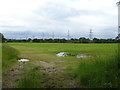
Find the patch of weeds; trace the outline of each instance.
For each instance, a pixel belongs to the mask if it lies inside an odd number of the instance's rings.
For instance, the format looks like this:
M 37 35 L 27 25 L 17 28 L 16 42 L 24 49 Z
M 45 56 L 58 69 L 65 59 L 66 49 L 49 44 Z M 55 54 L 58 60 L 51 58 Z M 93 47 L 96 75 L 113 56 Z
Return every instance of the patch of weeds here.
M 63 78 L 62 78 L 58 75 L 57 75 L 54 73 L 52 74 L 47 75 L 44 79 L 45 83 L 45 88 L 60 88 L 64 86 L 63 82 L 64 82 Z
M 67 74 L 68 75 L 69 75 L 70 78 L 71 76 L 74 80 L 77 76 L 77 72 L 76 68 L 68 67 L 64 70 Z M 67 76 L 67 77 L 68 77 L 68 76 Z
M 119 87 L 120 77 L 119 78 L 118 73 L 120 73 L 119 69 L 117 67 L 117 60 L 115 56 L 111 56 L 107 57 L 105 56 L 103 57 L 99 57 L 90 59 L 84 60 L 80 62 L 77 74 L 78 75 L 77 78 L 82 87 L 93 88 L 117 88 Z
M 42 73 L 38 71 L 39 67 L 37 66 L 35 67 L 33 67 L 32 70 L 28 71 L 26 71 L 24 77 L 19 81 L 21 82 L 19 82 L 17 87 L 20 88 L 43 88 L 44 87 L 44 83 L 41 83 L 44 81 L 42 79 L 43 77 Z
M 38 66 L 33 66 L 32 69 L 34 71 L 36 71 L 40 69 L 42 67 Z

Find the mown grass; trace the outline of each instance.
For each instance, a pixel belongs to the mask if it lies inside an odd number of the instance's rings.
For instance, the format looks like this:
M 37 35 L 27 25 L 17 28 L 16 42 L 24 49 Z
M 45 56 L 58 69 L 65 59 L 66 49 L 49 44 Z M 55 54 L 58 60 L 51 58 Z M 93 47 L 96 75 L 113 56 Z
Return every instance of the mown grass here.
M 67 72 L 69 76 L 70 76 L 77 80 L 77 81 L 82 88 L 115 88 L 119 87 L 120 77 L 120 70 L 118 67 L 118 49 L 117 44 L 70 44 L 58 43 L 60 44 L 52 43 L 11 43 L 7 44 L 9 45 L 20 51 L 20 57 L 24 58 L 28 58 L 32 61 L 39 60 L 48 62 L 61 61 L 68 61 L 65 63 L 58 63 L 56 62 L 55 64 L 62 67 L 66 67 L 65 73 L 66 72 Z M 26 87 L 31 85 L 31 83 L 29 85 L 29 81 L 32 82 L 35 82 L 37 86 L 34 86 L 34 83 L 32 87 L 36 87 L 40 86 L 38 84 L 40 81 L 36 79 L 38 78 L 40 79 L 39 75 L 37 73 L 33 71 L 30 75 L 32 76 L 29 76 L 29 73 L 27 73 L 24 79 L 22 79 L 20 86 L 26 88 Z M 69 52 L 70 54 L 70 56 L 66 57 L 61 57 L 63 58 L 57 57 L 55 55 L 56 53 L 60 53 L 58 52 Z M 75 57 L 78 54 L 84 54 L 92 56 L 90 58 L 80 59 L 79 59 Z M 37 78 L 33 79 L 35 80 L 29 79 L 34 77 L 35 76 L 33 75 L 36 73 L 38 75 L 35 75 Z M 28 85 L 26 85 L 26 82 L 28 82 Z
M 3 73 L 14 64 L 17 60 L 19 52 L 15 49 L 5 44 L 3 44 L 2 47 L 2 67 Z

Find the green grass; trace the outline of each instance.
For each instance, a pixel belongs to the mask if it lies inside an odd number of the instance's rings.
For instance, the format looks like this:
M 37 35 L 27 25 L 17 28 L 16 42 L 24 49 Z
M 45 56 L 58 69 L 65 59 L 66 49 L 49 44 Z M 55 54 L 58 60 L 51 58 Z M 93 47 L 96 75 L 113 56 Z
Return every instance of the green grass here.
M 117 53 L 118 49 L 117 44 L 79 44 L 61 43 L 8 43 L 8 45 L 14 48 L 18 51 L 20 52 L 19 58 L 26 58 L 30 59 L 30 62 L 39 61 L 51 62 L 55 62 L 55 64 L 61 67 L 65 67 L 64 73 L 67 73 L 65 77 L 71 77 L 73 78 L 79 83 L 80 87 L 95 88 L 114 88 L 118 87 L 120 80 L 119 73 L 120 75 L 120 69 L 118 69 L 118 58 Z M 38 87 L 38 83 L 41 82 L 41 78 L 42 77 L 41 74 L 36 72 L 37 71 L 29 71 L 31 72 L 27 72 L 27 73 L 21 81 L 19 85 L 19 87 L 23 87 L 26 88 L 32 84 L 34 88 L 37 87 L 37 88 L 42 87 L 42 85 Z M 60 52 L 68 52 L 71 54 L 67 57 L 56 57 L 55 54 Z M 74 57 L 78 54 L 84 54 L 92 56 L 89 58 L 82 59 Z M 54 61 L 67 61 L 66 63 L 62 63 L 56 62 Z M 15 54 L 11 57 L 15 57 L 16 59 L 16 54 Z M 36 85 L 33 84 L 28 82 L 34 82 Z M 31 78 L 35 77 L 33 76 L 37 77 L 34 79 L 29 79 Z M 26 86 L 26 82 L 28 83 Z M 37 79 L 38 77 L 39 79 L 39 80 Z M 11 58 L 6 58 L 9 59 Z M 8 53 L 10 53 L 9 51 Z M 5 55 L 4 57 L 6 57 Z M 7 61 L 8 63 L 8 60 Z
M 59 79 L 53 80 L 49 80 L 51 79 L 55 79 L 56 78 L 56 74 L 55 73 L 53 74 L 49 74 L 49 75 L 43 72 L 40 72 L 41 67 L 39 66 L 30 66 L 29 70 L 24 71 L 24 75 L 23 76 L 17 85 L 16 88 L 54 88 L 52 87 L 56 88 L 60 88 L 61 85 L 62 87 L 63 80 L 61 79 L 57 80 Z
M 118 64 L 117 59 L 115 56 L 111 56 L 107 57 L 103 56 L 105 57 L 98 57 L 90 59 L 85 60 L 80 62 L 79 65 L 78 69 L 76 73 L 77 74 L 77 78 L 79 81 L 79 83 L 83 86 L 81 87 L 94 88 L 92 87 L 97 88 L 114 88 L 119 87 L 119 86 L 120 77 L 118 75 L 120 72 L 119 68 L 118 70 L 117 62 Z
M 43 84 L 39 84 L 44 81 L 42 81 L 43 76 L 41 72 L 40 74 L 38 70 L 39 69 L 38 65 L 37 67 L 35 67 L 30 70 L 25 72 L 24 75 L 24 76 L 20 81 L 17 86 L 17 88 L 43 88 Z
M 15 49 L 7 45 L 3 44 L 2 47 L 2 68 L 3 72 L 4 72 L 14 64 L 17 60 L 19 52 Z

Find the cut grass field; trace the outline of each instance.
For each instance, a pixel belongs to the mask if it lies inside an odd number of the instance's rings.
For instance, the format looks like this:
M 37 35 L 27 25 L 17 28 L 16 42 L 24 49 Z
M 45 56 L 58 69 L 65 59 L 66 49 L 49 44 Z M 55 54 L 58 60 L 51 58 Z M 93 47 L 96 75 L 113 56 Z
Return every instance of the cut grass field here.
M 13 61 L 9 62 L 9 60 L 15 58 L 15 59 L 20 58 L 25 58 L 30 60 L 29 62 L 23 63 L 21 71 L 22 75 L 18 81 L 19 82 L 14 82 L 13 80 L 12 84 L 16 83 L 18 84 L 14 87 L 23 88 L 74 88 L 78 87 L 83 88 L 87 87 L 88 88 L 115 88 L 119 86 L 120 79 L 119 77 L 120 71 L 117 66 L 118 62 L 117 54 L 118 50 L 118 45 L 116 44 L 80 44 L 60 43 L 7 43 L 7 45 L 15 49 L 10 50 L 9 47 L 7 51 L 6 50 L 2 51 L 8 54 L 3 55 L 3 65 L 3 69 L 7 64 L 11 65 Z M 56 57 L 56 54 L 60 52 L 70 52 L 69 56 L 65 57 Z M 85 54 L 92 57 L 84 58 L 78 58 L 74 57 L 78 54 Z M 6 58 L 10 56 L 4 56 L 9 54 L 8 53 L 9 53 L 13 54 L 9 57 L 13 57 L 11 58 Z M 17 59 L 14 63 L 14 64 L 17 63 Z M 15 75 L 17 71 L 14 70 Z M 10 66 L 14 69 L 14 66 Z M 17 78 L 15 77 L 10 77 L 13 78 Z M 2 44 L 5 45 L 6 47 L 6 44 Z M 4 77 L 7 78 L 7 77 L 8 76 Z M 19 56 L 18 54 L 19 51 Z

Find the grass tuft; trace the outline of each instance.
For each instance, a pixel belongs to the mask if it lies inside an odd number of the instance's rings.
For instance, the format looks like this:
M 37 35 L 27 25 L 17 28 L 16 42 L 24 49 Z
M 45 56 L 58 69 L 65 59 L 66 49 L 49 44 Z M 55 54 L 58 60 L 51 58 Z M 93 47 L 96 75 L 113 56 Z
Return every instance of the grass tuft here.
M 113 56 L 112 54 L 111 56 L 107 56 L 97 57 L 89 59 L 84 60 L 79 63 L 79 66 L 77 72 L 77 79 L 82 86 L 82 87 L 93 88 L 93 87 L 96 88 L 118 88 L 120 84 L 119 81 L 120 81 L 120 77 L 118 75 L 120 72 L 120 71 L 117 66 L 117 62 L 118 63 L 116 55 Z
M 43 88 L 43 83 L 40 82 L 44 82 L 42 80 L 43 76 L 42 73 L 41 73 L 38 71 L 39 67 L 33 67 L 32 70 L 28 71 L 26 71 L 23 77 L 18 84 L 17 88 Z

